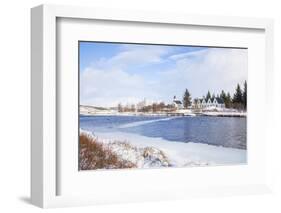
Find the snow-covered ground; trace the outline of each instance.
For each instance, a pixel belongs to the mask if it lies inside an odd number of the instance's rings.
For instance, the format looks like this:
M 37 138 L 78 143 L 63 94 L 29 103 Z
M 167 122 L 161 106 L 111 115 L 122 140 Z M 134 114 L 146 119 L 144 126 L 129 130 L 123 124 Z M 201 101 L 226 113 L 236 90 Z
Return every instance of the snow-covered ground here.
M 212 111 L 208 112 L 204 112 L 201 114 L 205 115 L 210 116 L 218 116 L 233 117 L 246 117 L 247 115 L 247 113 L 245 112 L 237 112 L 239 111 L 235 112 L 221 111 L 218 112 Z
M 240 111 L 236 109 L 227 108 L 213 107 L 207 107 L 205 108 L 204 108 L 202 113 L 203 115 L 212 116 L 221 116 L 238 117 L 245 117 L 247 116 L 247 112 L 245 111 Z
M 138 165 L 139 168 L 150 167 L 156 166 L 152 163 L 147 161 L 151 158 L 144 159 L 139 157 L 141 151 L 142 154 L 145 148 L 151 148 L 152 156 L 161 157 L 165 156 L 167 159 L 167 163 L 171 166 L 179 167 L 188 166 L 220 165 L 245 164 L 247 159 L 246 150 L 221 147 L 217 146 L 191 142 L 187 143 L 179 142 L 173 142 L 165 140 L 161 138 L 153 138 L 130 133 L 116 132 L 107 133 L 101 132 L 95 132 L 95 137 L 97 137 L 99 141 L 105 144 L 109 144 L 118 155 L 124 159 L 131 160 Z M 112 146 L 116 141 L 125 142 L 133 147 L 127 149 L 126 146 L 116 143 Z M 163 163 L 160 163 L 158 166 L 163 166 Z M 162 152 L 163 156 L 159 153 Z

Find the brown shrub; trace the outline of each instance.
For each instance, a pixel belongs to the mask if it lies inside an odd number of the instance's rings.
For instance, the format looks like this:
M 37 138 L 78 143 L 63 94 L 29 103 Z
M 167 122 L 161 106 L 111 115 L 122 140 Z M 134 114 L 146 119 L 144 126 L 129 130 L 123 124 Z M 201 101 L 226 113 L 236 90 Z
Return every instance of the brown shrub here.
M 82 133 L 81 135 L 80 133 L 79 144 L 80 148 L 79 153 L 79 169 L 82 170 L 104 169 L 113 169 L 128 168 L 132 168 L 136 167 L 136 165 L 129 161 L 124 160 L 119 158 L 115 153 L 111 151 L 108 147 L 97 141 L 97 139 L 92 138 L 87 135 Z

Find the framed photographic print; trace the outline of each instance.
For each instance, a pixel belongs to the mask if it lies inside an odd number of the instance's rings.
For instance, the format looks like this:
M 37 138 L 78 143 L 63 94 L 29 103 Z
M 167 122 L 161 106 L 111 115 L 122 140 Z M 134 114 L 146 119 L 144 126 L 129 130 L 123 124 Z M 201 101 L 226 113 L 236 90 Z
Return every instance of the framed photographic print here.
M 205 16 L 194 16 L 183 14 L 167 14 L 132 11 L 103 10 L 90 8 L 44 5 L 32 9 L 32 120 L 32 173 L 31 196 L 33 204 L 44 207 L 83 205 L 105 203 L 134 202 L 206 196 L 262 193 L 270 191 L 270 176 L 268 155 L 266 151 L 270 143 L 271 120 L 273 116 L 268 109 L 273 105 L 273 99 L 271 95 L 273 74 L 272 59 L 272 20 L 265 19 Z
M 79 137 L 79 170 L 108 169 L 180 167 L 237 164 L 247 164 L 246 122 L 247 118 L 247 48 L 210 47 L 154 44 L 140 44 L 79 41 L 79 69 L 80 85 L 79 124 L 80 128 Z

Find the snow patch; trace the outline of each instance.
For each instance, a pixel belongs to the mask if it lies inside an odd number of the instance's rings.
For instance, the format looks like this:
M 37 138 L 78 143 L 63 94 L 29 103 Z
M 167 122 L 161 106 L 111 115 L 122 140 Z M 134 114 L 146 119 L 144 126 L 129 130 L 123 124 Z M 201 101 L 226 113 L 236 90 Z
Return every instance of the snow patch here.
M 107 133 L 101 132 L 97 132 L 93 135 L 90 131 L 79 130 L 89 136 L 97 139 L 104 144 L 107 144 L 119 157 L 132 162 L 137 165 L 138 168 L 161 167 L 172 166 L 176 167 L 195 166 L 218 165 L 224 165 L 247 164 L 247 152 L 246 150 L 210 145 L 199 143 L 187 142 L 189 143 L 167 141 L 161 138 L 153 138 L 130 133 L 116 132 Z
M 110 143 L 113 141 L 124 141 L 129 144 L 138 148 L 153 147 L 158 150 L 161 150 L 168 159 L 171 166 L 179 167 L 190 166 L 220 165 L 224 165 L 247 164 L 247 151 L 242 149 L 228 148 L 224 147 L 192 142 L 185 143 L 181 142 L 174 142 L 162 139 L 163 138 L 153 138 L 130 133 L 117 132 L 105 133 L 100 132 L 96 132 L 96 134 L 100 140 L 104 143 Z
M 162 167 L 169 167 L 170 163 L 168 159 L 162 151 L 154 147 L 149 147 L 141 148 L 133 146 L 127 143 L 121 142 L 112 142 L 114 143 L 109 143 L 107 144 L 109 148 L 121 158 L 127 161 L 129 161 L 138 166 L 136 167 L 139 168 L 143 168 Z

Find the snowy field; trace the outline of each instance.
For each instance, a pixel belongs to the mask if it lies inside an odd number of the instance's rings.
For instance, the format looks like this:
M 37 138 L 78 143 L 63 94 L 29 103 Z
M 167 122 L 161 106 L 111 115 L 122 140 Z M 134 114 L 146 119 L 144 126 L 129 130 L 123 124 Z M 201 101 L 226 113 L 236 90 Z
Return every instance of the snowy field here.
M 118 132 L 105 133 L 103 132 L 95 132 L 95 137 L 101 142 L 110 146 L 114 152 L 118 154 L 121 158 L 132 161 L 138 165 L 138 168 L 157 167 L 166 166 L 168 161 L 169 166 L 175 167 L 196 166 L 219 165 L 226 165 L 247 164 L 247 157 L 246 150 L 231 148 L 226 148 L 224 147 L 191 142 L 187 143 L 179 142 L 173 142 L 159 138 L 148 137 L 130 133 Z M 167 158 L 164 163 L 156 164 L 149 162 L 150 158 L 152 162 L 155 158 L 163 157 L 158 153 L 163 153 Z M 145 150 L 150 150 L 150 157 L 145 159 L 140 158 L 141 153 Z M 120 142 L 124 142 L 132 146 L 126 146 L 122 143 L 116 143 L 116 141 Z

